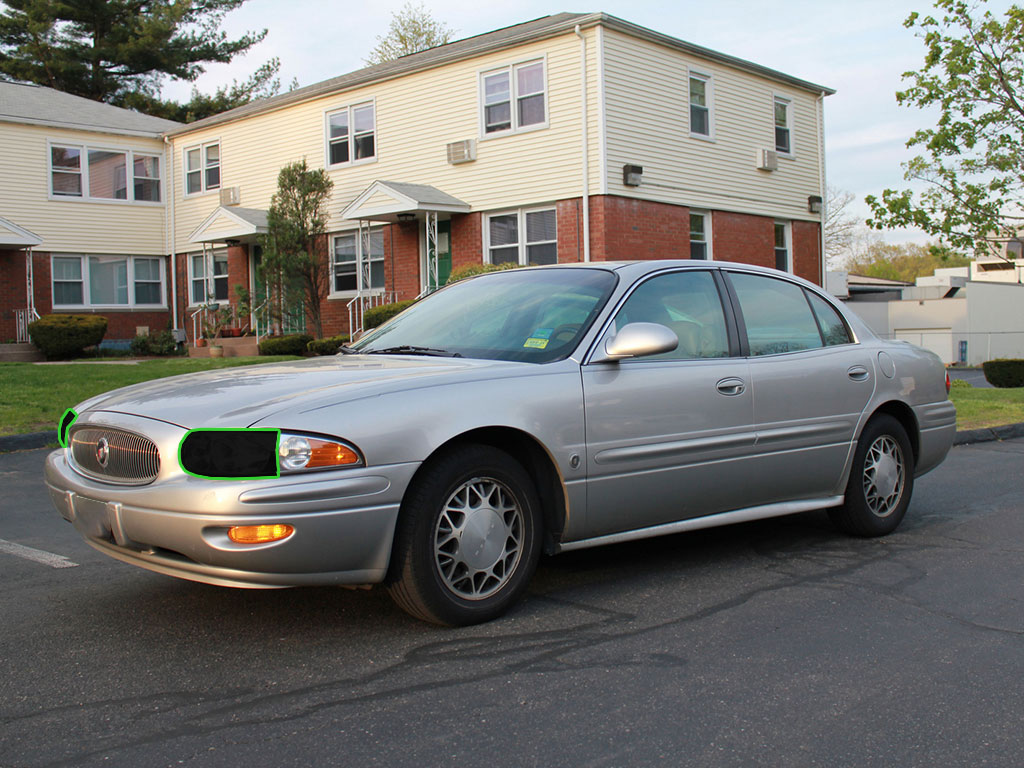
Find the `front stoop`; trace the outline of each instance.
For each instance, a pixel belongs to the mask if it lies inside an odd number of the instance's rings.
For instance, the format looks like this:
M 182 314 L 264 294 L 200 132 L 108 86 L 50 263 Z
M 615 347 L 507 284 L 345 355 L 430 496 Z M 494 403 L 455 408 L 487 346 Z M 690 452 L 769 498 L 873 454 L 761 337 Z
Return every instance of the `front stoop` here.
M 9 343 L 5 344 L 0 344 L 0 362 L 37 362 L 45 360 L 45 357 L 39 349 L 30 343 Z
M 259 349 L 255 337 L 251 336 L 244 337 L 233 337 L 217 339 L 216 343 L 223 348 L 223 357 L 259 356 Z M 188 346 L 188 357 L 205 358 L 210 357 L 209 346 L 203 347 Z

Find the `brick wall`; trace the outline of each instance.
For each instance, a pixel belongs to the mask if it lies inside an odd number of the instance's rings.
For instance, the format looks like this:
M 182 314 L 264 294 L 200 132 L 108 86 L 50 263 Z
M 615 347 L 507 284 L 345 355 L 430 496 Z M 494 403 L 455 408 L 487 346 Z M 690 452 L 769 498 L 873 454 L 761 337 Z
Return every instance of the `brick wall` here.
M 792 221 L 792 233 L 794 256 L 794 271 L 798 276 L 819 285 L 821 280 L 820 229 L 818 223 L 803 221 Z
M 582 262 L 584 258 L 582 245 L 583 241 L 582 198 L 576 198 L 556 202 L 557 236 L 557 257 L 559 263 Z
M 451 221 L 451 232 L 452 266 L 453 270 L 471 264 L 479 264 L 483 262 L 483 251 L 482 228 L 483 216 L 480 212 L 461 215 L 453 215 Z
M 26 309 L 27 305 L 25 286 L 25 252 L 20 250 L 0 250 L 0 343 L 5 343 L 16 338 L 16 330 L 15 310 Z
M 689 211 L 688 207 L 612 196 L 593 196 L 590 201 L 591 213 L 591 260 L 599 261 L 661 259 L 689 259 Z
M 774 220 L 771 218 L 731 212 L 712 211 L 712 249 L 714 260 L 720 260 L 745 263 L 774 268 L 775 264 L 774 243 Z

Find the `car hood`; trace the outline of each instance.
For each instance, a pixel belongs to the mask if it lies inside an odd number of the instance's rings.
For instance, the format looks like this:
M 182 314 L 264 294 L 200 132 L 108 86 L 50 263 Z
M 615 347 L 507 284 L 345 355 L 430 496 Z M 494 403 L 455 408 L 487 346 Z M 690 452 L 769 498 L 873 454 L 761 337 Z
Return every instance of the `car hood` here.
M 454 358 L 360 355 L 339 355 L 310 360 L 226 368 L 160 379 L 119 389 L 83 402 L 77 412 L 106 411 L 138 415 L 163 421 L 187 428 L 208 427 L 226 428 L 248 427 L 281 411 L 302 411 L 408 389 L 439 385 L 470 379 L 483 379 L 509 375 L 525 375 L 536 368 L 531 364 Z

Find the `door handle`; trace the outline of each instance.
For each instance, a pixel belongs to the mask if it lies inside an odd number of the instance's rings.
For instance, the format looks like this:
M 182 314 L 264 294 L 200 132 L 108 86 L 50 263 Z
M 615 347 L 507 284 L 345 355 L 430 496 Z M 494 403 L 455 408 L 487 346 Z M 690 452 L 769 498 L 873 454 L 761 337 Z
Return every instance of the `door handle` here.
M 849 378 L 856 381 L 863 381 L 867 379 L 869 375 L 868 369 L 863 366 L 857 365 L 849 368 L 848 373 Z
M 719 381 L 716 386 L 719 393 L 728 396 L 734 396 L 742 394 L 745 390 L 745 382 L 738 378 L 727 378 Z

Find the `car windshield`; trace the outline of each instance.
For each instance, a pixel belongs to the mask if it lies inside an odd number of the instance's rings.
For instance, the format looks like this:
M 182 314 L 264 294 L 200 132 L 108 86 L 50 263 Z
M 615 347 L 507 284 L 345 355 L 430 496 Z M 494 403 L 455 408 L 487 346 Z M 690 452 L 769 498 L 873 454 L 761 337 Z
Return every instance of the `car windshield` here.
M 458 282 L 422 300 L 351 346 L 350 351 L 366 354 L 422 354 L 543 363 L 563 359 L 571 354 L 608 299 L 617 281 L 613 273 L 603 269 L 569 268 L 544 268 L 498 272 Z

